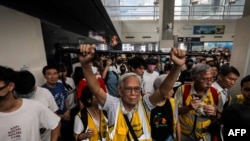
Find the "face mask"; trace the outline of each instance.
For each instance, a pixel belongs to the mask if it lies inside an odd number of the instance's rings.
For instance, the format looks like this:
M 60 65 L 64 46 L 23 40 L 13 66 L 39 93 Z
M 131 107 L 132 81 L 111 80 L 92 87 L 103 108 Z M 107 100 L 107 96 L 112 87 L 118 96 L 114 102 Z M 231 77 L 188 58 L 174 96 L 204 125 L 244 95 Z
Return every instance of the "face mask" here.
M 161 62 L 165 62 L 166 60 L 165 56 L 164 58 L 161 58 Z
M 123 61 L 121 60 L 117 60 L 117 64 L 122 64 Z
M 126 68 L 125 67 L 121 67 L 120 69 L 121 73 L 125 73 L 126 72 Z
M 194 61 L 192 62 L 196 62 L 196 58 L 194 57 L 190 58 Z
M 148 65 L 148 70 L 150 71 L 154 71 L 154 70 L 156 66 L 157 65 Z
M 92 71 L 95 75 L 97 72 L 97 68 L 93 66 L 92 67 Z
M 113 70 L 111 65 L 110 67 L 109 65 L 108 71 L 112 71 Z
M 8 96 L 9 92 L 3 96 L 0 96 L 0 101 L 4 99 Z
M 28 98 L 28 99 L 32 97 L 35 93 L 35 91 L 30 92 L 29 94 L 21 95 L 19 95 L 23 98 Z

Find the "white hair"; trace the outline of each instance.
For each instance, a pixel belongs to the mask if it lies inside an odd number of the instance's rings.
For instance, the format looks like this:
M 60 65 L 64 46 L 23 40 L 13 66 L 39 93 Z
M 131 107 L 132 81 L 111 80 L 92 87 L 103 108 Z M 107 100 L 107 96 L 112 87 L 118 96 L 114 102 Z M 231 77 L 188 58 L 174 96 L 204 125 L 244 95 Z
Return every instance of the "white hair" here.
M 124 85 L 124 79 L 125 81 L 128 77 L 133 76 L 137 78 L 139 81 L 141 86 L 141 84 L 142 80 L 140 76 L 135 73 L 129 72 L 130 73 L 126 73 L 122 75 L 119 79 L 118 84 L 119 87 L 123 87 Z

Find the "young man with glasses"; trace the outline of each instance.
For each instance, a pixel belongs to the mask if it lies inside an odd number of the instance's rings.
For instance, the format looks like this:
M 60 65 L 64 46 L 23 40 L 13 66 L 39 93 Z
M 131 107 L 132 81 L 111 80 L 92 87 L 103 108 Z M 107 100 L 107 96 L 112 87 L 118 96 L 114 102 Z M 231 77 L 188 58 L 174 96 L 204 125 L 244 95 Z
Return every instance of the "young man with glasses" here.
M 185 62 L 185 51 L 176 48 L 172 48 L 170 52 L 173 61 L 175 65 L 170 73 L 157 90 L 151 95 L 146 95 L 141 97 L 140 85 L 141 87 L 141 77 L 134 73 L 127 73 L 121 76 L 118 83 L 118 93 L 120 96 L 120 98 L 114 97 L 106 93 L 101 89 L 92 72 L 89 64 L 91 61 L 95 53 L 95 45 L 81 45 L 80 48 L 81 55 L 79 57 L 83 70 L 85 76 L 89 87 L 92 92 L 97 98 L 99 102 L 103 109 L 107 111 L 107 114 L 109 126 L 109 134 L 110 140 L 139 140 L 141 141 L 152 140 L 151 136 L 150 129 L 149 121 L 147 117 L 149 112 L 155 107 L 157 103 L 161 101 L 165 97 L 172 97 L 167 95 L 172 88 L 181 70 L 182 66 Z
M 60 118 L 54 113 L 42 104 L 38 102 L 31 100 L 19 98 L 16 98 L 14 95 L 15 84 L 16 78 L 16 73 L 13 69 L 1 66 L 0 67 L 0 124 L 0 130 L 1 128 L 0 137 L 1 141 L 13 140 L 34 141 L 41 141 L 39 129 L 43 127 L 47 129 L 51 129 L 51 141 L 57 141 L 60 134 Z

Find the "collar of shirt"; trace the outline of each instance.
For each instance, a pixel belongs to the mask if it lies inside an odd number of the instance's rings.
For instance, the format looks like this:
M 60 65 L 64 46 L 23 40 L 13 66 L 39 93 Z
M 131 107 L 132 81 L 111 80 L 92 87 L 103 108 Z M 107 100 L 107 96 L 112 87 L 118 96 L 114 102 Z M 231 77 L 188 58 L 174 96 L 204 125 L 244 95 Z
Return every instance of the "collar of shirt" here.
M 222 93 L 226 95 L 227 95 L 227 89 L 223 89 L 216 81 L 212 84 L 212 88 L 213 87 L 221 93 Z
M 127 112 L 125 108 L 121 99 L 120 98 L 121 102 L 121 106 L 123 114 L 126 114 L 127 115 L 129 120 L 131 120 L 132 116 L 132 115 L 136 110 L 138 106 L 138 104 L 135 105 L 135 106 L 131 111 Z

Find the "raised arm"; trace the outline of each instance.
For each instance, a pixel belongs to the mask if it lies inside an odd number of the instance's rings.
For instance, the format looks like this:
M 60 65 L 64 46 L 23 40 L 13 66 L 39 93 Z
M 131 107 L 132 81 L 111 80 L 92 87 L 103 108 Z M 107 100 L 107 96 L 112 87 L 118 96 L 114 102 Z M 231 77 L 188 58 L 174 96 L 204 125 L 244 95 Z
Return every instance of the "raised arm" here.
M 97 79 L 96 78 L 95 74 L 93 74 L 91 67 L 91 63 L 95 53 L 95 49 L 96 47 L 95 45 L 83 44 L 81 45 L 80 46 L 80 53 L 79 58 L 82 68 L 85 78 L 87 82 L 88 86 L 93 94 L 95 95 L 99 102 L 102 106 L 104 105 L 107 97 L 107 95 L 100 86 L 100 85 Z
M 111 66 L 112 62 L 112 61 L 113 60 L 110 59 L 106 60 L 106 65 L 102 73 L 102 78 L 105 79 L 106 79 L 109 67 Z
M 177 48 L 172 48 L 170 52 L 170 56 L 172 61 L 174 62 L 174 66 L 173 67 L 168 75 L 157 90 L 149 97 L 150 101 L 153 105 L 156 105 L 158 102 L 167 97 L 169 98 L 173 95 L 168 95 L 168 92 L 173 89 L 173 86 L 177 79 L 182 68 L 182 67 L 185 63 L 185 51 Z

